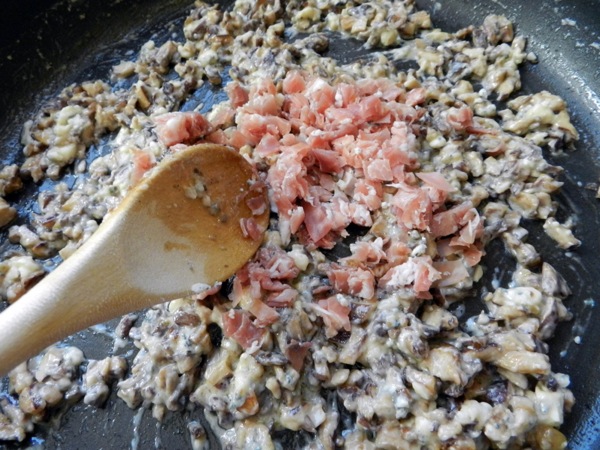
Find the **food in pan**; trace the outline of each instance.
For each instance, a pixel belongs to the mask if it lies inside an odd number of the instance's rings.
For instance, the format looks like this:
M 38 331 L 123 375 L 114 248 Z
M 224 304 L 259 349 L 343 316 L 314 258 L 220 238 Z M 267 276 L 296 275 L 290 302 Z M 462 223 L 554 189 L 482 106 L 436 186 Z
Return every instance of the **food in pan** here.
M 255 166 L 269 192 L 272 219 L 260 251 L 229 281 L 139 314 L 125 316 L 117 327 L 114 355 L 89 362 L 78 348 L 59 344 L 10 372 L 9 394 L 0 399 L 0 439 L 21 440 L 65 401 L 81 397 L 85 403 L 102 406 L 113 387 L 130 408 L 150 408 L 157 420 L 190 404 L 202 405 L 205 414 L 188 424 L 192 448 L 209 448 L 211 435 L 225 448 L 274 448 L 282 437 L 293 434 L 299 447 L 311 448 L 565 448 L 566 439 L 559 429 L 573 402 L 568 375 L 553 372 L 545 344 L 560 321 L 571 318 L 563 302 L 571 292 L 562 277 L 528 242 L 522 219 L 538 220 L 560 250 L 579 246 L 570 222 L 559 223 L 552 194 L 559 189 L 561 168 L 547 163 L 543 152 L 560 152 L 578 139 L 563 100 L 547 91 L 520 95 L 520 65 L 536 61 L 507 18 L 489 15 L 482 24 L 450 33 L 435 28 L 426 12 L 417 10 L 412 1 L 330 2 L 255 2 L 240 0 L 228 11 L 198 1 L 185 21 L 182 37 L 164 42 L 146 42 L 135 61 L 123 61 L 114 67 L 111 80 L 86 82 L 67 87 L 24 126 L 22 138 L 26 160 L 21 166 L 5 166 L 0 173 L 2 194 L 19 189 L 22 182 L 54 180 L 52 187 L 41 192 L 30 223 L 10 226 L 16 212 L 6 201 L 0 207 L 11 240 L 22 248 L 0 262 L 0 292 L 11 303 L 44 275 L 44 258 L 67 258 L 93 233 L 104 215 L 164 156 L 197 141 L 232 145 Z M 493 272 L 482 263 L 492 241 L 502 242 L 517 264 L 509 284 L 496 282 L 477 299 L 475 287 Z M 345 64 L 328 56 L 329 41 L 337 34 L 364 41 L 373 53 Z M 209 83 L 225 94 L 206 111 L 193 97 Z M 131 361 L 120 355 L 119 348 L 130 340 L 139 351 Z M 482 301 L 481 313 L 465 318 L 464 304 Z M 250 237 L 259 232 L 249 224 L 241 224 Z

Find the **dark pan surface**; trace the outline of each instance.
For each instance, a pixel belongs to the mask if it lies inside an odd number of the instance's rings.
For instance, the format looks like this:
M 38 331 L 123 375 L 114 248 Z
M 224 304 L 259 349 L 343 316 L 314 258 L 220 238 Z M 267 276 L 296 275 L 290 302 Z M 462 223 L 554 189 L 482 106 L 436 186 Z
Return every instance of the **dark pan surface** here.
M 551 343 L 551 356 L 554 370 L 570 374 L 576 403 L 563 428 L 570 438 L 570 449 L 600 449 L 600 348 L 599 306 L 593 307 L 586 300 L 600 300 L 600 200 L 595 199 L 595 191 L 583 188 L 586 184 L 599 182 L 600 175 L 600 0 L 546 0 L 538 2 L 515 0 L 417 0 L 419 6 L 431 12 L 436 26 L 451 30 L 480 23 L 488 13 L 504 14 L 516 23 L 519 32 L 530 38 L 530 49 L 538 55 L 540 64 L 526 66 L 523 72 L 524 93 L 546 89 L 564 98 L 568 103 L 573 121 L 581 136 L 575 153 L 551 161 L 566 168 L 565 185 L 559 198 L 563 218 L 574 212 L 577 218 L 576 234 L 583 242 L 583 246 L 567 256 L 546 239 L 539 223 L 525 224 L 531 232 L 531 240 L 541 249 L 542 255 L 567 278 L 574 295 L 566 303 L 575 316 L 573 321 L 560 325 Z M 190 2 L 186 0 L 23 0 L 6 2 L 0 17 L 0 161 L 5 162 L 20 161 L 19 133 L 22 123 L 49 97 L 71 82 L 107 77 L 111 66 L 122 59 L 133 59 L 127 50 L 136 50 L 148 39 L 164 40 L 179 28 Z M 138 439 L 138 448 L 189 448 L 187 423 L 201 416 L 199 409 L 171 415 L 159 425 L 148 411 L 131 411 L 112 395 L 104 409 L 94 409 L 78 403 L 61 416 L 60 426 L 38 431 L 35 438 L 23 444 L 23 448 L 43 442 L 45 448 L 79 449 L 83 448 L 106 449 L 128 448 Z M 106 356 L 112 347 L 112 338 L 97 330 L 85 332 L 71 338 L 91 359 Z M 498 249 L 491 249 L 486 261 L 488 267 L 500 266 L 508 270 L 511 266 Z M 332 56 L 351 59 L 360 54 L 360 50 L 333 45 Z M 221 93 L 205 88 L 190 101 L 208 104 Z M 5 235 L 0 235 L 0 251 L 5 249 Z M 581 345 L 574 342 L 575 336 L 581 336 Z

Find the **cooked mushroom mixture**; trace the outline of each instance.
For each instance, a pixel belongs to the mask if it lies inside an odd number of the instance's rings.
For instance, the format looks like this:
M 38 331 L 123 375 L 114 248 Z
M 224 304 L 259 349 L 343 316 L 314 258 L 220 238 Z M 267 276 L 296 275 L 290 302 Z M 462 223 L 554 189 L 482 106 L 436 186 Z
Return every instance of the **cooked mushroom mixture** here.
M 69 86 L 23 127 L 25 163 L 0 170 L 0 194 L 5 195 L 31 181 L 58 180 L 52 188 L 39 193 L 37 211 L 27 224 L 9 226 L 17 211 L 0 198 L 0 223 L 9 227 L 9 239 L 23 250 L 5 255 L 0 265 L 0 294 L 11 304 L 44 275 L 44 258 L 68 258 L 95 230 L 105 214 L 164 156 L 195 142 L 216 142 L 234 147 L 252 163 L 269 191 L 272 219 L 259 252 L 228 282 L 151 309 L 142 318 L 126 315 L 115 331 L 119 340 L 131 340 L 139 351 L 131 361 L 115 356 L 88 362 L 77 348 L 57 346 L 11 371 L 8 391 L 0 401 L 0 440 L 21 440 L 70 397 L 101 406 L 114 382 L 118 396 L 132 408 L 148 407 L 159 421 L 169 412 L 200 404 L 206 417 L 189 423 L 191 448 L 208 448 L 213 434 L 224 448 L 276 448 L 280 437 L 293 431 L 305 448 L 399 449 L 565 448 L 566 439 L 559 429 L 573 402 L 568 375 L 552 372 L 547 343 L 558 322 L 571 318 L 562 301 L 571 293 L 561 275 L 528 243 L 521 219 L 536 219 L 562 250 L 580 245 L 569 223 L 559 223 L 552 194 L 560 188 L 560 168 L 546 162 L 541 148 L 556 152 L 578 139 L 563 101 L 549 92 L 518 96 L 521 63 L 536 61 L 506 17 L 489 15 L 482 24 L 451 33 L 434 28 L 427 12 L 416 10 L 412 0 L 258 2 L 238 0 L 228 12 L 198 1 L 185 21 L 182 41 L 146 42 L 135 61 L 124 61 L 113 68 L 113 79 Z M 516 265 L 511 282 L 475 299 L 471 293 L 486 273 L 481 263 L 490 242 L 500 238 Z M 362 40 L 373 52 L 345 65 L 326 56 L 331 37 Z M 222 87 L 227 97 L 205 114 L 182 106 L 205 82 Z M 479 316 L 460 317 L 460 302 L 484 302 Z M 88 163 L 87 154 L 102 141 L 111 150 Z M 412 61 L 413 69 L 397 70 L 398 60 Z M 129 88 L 112 88 L 119 79 L 130 79 Z

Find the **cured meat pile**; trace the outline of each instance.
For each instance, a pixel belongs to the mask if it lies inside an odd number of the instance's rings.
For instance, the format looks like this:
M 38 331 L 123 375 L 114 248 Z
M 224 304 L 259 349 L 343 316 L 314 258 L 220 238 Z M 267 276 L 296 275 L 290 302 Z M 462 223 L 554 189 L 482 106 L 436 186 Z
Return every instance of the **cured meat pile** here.
M 251 161 L 260 166 L 268 165 L 266 181 L 272 190 L 273 209 L 278 215 L 277 227 L 283 247 L 293 239 L 310 249 L 331 249 L 340 238 L 348 236 L 349 224 L 370 228 L 378 221 L 395 232 L 351 244 L 352 254 L 326 269 L 331 291 L 325 285 L 318 288 L 325 293 L 344 294 L 367 300 L 399 288 L 410 287 L 417 299 L 432 299 L 430 289 L 458 284 L 472 274 L 482 255 L 483 220 L 470 200 L 453 205 L 451 194 L 457 190 L 439 171 L 422 171 L 419 162 L 419 137 L 423 132 L 420 121 L 427 110 L 414 108 L 427 100 L 425 88 L 416 88 L 408 91 L 387 79 L 363 79 L 331 86 L 326 80 L 292 71 L 282 80 L 279 94 L 272 80 L 266 79 L 247 90 L 235 82 L 227 86 L 236 126 L 208 134 L 207 140 L 240 148 L 247 146 L 253 148 Z M 263 326 L 275 322 L 279 315 L 273 307 L 290 307 L 298 292 L 288 283 L 299 275 L 299 270 L 285 253 L 272 251 L 265 259 L 260 252 L 257 262 L 251 263 L 236 277 L 232 299 L 237 304 L 246 286 L 253 303 L 250 311 Z M 343 327 L 350 332 L 349 307 L 340 304 L 334 295 L 318 301 L 317 313 L 323 317 L 331 337 Z M 467 106 L 449 111 L 445 118 L 448 128 L 455 133 L 484 133 L 489 131 L 474 126 L 472 112 Z M 158 137 L 167 144 L 171 143 L 172 128 L 160 127 Z M 183 126 L 181 137 L 183 142 L 188 134 Z M 245 349 L 251 342 L 237 340 Z M 253 327 L 247 319 L 243 326 Z

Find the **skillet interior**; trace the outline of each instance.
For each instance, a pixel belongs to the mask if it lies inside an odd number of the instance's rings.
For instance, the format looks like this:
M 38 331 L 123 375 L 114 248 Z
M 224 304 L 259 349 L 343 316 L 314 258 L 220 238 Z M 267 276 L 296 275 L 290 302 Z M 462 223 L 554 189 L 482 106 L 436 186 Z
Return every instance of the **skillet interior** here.
M 565 167 L 565 185 L 559 199 L 563 216 L 574 210 L 577 216 L 576 234 L 584 244 L 569 257 L 546 239 L 539 223 L 525 224 L 531 232 L 530 240 L 540 247 L 542 255 L 564 275 L 574 293 L 566 303 L 576 317 L 572 322 L 560 325 L 551 343 L 551 356 L 555 370 L 569 373 L 577 402 L 573 411 L 566 419 L 563 429 L 568 435 L 573 449 L 600 449 L 600 380 L 594 376 L 600 369 L 600 329 L 592 326 L 600 317 L 597 309 L 583 303 L 587 299 L 595 299 L 600 283 L 597 256 L 600 252 L 600 201 L 594 198 L 595 192 L 582 187 L 600 180 L 600 73 L 600 17 L 597 13 L 600 1 L 564 1 L 522 2 L 515 0 L 447 0 L 443 1 L 419 0 L 419 6 L 431 12 L 436 25 L 452 31 L 479 22 L 489 13 L 505 14 L 517 24 L 519 32 L 530 38 L 530 48 L 539 56 L 540 64 L 526 66 L 523 73 L 524 93 L 546 89 L 564 98 L 568 103 L 574 124 L 581 134 L 576 153 L 551 160 Z M 0 90 L 0 157 L 3 162 L 20 160 L 18 140 L 21 125 L 44 100 L 71 82 L 86 79 L 106 78 L 112 65 L 122 59 L 133 58 L 126 51 L 137 48 L 156 33 L 156 40 L 166 39 L 172 31 L 167 25 L 180 23 L 189 4 L 188 0 L 133 0 L 127 1 L 73 0 L 25 0 L 8 6 L 4 14 L 0 16 L 0 79 L 5 89 Z M 78 404 L 62 416 L 60 429 L 42 431 L 46 448 L 127 448 L 135 436 L 139 436 L 139 448 L 186 448 L 188 444 L 187 422 L 199 416 L 199 411 L 168 415 L 166 422 L 158 425 L 147 411 L 133 420 L 134 413 L 113 396 L 105 408 L 99 410 Z M 70 339 L 92 359 L 109 353 L 112 340 L 100 332 L 83 332 Z M 333 46 L 333 56 L 356 57 L 353 52 Z M 209 102 L 214 93 L 207 90 L 196 101 Z M 488 265 L 495 264 L 499 256 L 492 253 L 487 258 Z M 5 235 L 1 235 L 0 251 L 5 248 Z M 574 336 L 581 336 L 581 345 L 574 344 Z M 37 444 L 35 439 L 25 445 Z
M 567 102 L 573 123 L 581 135 L 574 154 L 549 160 L 565 168 L 563 179 L 565 184 L 558 199 L 561 205 L 559 214 L 569 215 L 569 209 L 577 215 L 576 233 L 583 241 L 583 245 L 570 256 L 559 250 L 545 236 L 539 223 L 524 224 L 531 231 L 530 240 L 540 251 L 543 257 L 560 271 L 573 291 L 573 296 L 565 302 L 575 316 L 572 322 L 558 326 L 555 336 L 550 342 L 550 354 L 554 371 L 569 373 L 571 380 L 571 387 L 577 401 L 571 414 L 567 415 L 563 429 L 568 435 L 571 449 L 600 449 L 600 380 L 596 375 L 600 369 L 600 328 L 594 325 L 600 318 L 598 309 L 584 304 L 585 299 L 597 300 L 600 283 L 600 201 L 594 197 L 596 192 L 582 188 L 589 182 L 598 182 L 600 175 L 600 52 L 600 17 L 598 13 L 599 1 L 545 2 L 453 0 L 441 3 L 425 0 L 417 3 L 433 13 L 434 23 L 445 29 L 454 30 L 483 18 L 489 13 L 504 14 L 516 24 L 519 32 L 529 38 L 529 49 L 535 52 L 541 62 L 536 65 L 525 65 L 522 76 L 523 92 L 535 92 L 545 89 L 562 97 Z M 581 336 L 581 345 L 574 342 L 575 336 Z

